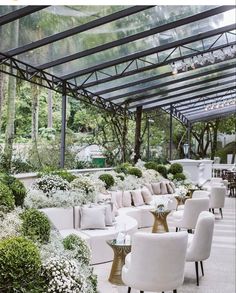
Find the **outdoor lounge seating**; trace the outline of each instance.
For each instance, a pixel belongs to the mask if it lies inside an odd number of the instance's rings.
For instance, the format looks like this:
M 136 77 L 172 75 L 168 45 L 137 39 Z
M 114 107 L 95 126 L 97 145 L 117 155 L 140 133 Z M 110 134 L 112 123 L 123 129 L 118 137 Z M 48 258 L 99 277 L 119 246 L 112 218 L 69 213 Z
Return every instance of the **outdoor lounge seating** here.
M 111 240 L 117 236 L 118 232 L 117 226 L 125 226 L 125 232 L 131 235 L 137 231 L 137 224 L 136 220 L 128 216 L 124 215 L 116 217 L 114 225 L 109 227 L 105 227 L 105 229 L 92 229 L 80 230 L 80 207 L 63 209 L 65 208 L 53 208 L 41 209 L 48 217 L 52 223 L 62 236 L 62 237 L 66 237 L 70 234 L 75 234 L 79 236 L 86 241 L 91 249 L 92 255 L 91 264 L 96 264 L 105 262 L 113 260 L 113 255 L 112 250 L 106 243 L 107 240 Z

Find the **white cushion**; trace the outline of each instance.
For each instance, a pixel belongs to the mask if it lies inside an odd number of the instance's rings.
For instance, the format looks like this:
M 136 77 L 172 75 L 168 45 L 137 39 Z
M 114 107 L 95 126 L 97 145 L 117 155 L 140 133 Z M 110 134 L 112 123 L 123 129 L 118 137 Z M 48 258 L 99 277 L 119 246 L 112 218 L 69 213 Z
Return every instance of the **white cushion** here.
M 105 229 L 105 219 L 106 207 L 104 206 L 97 206 L 95 207 L 81 207 L 80 211 L 81 215 L 81 228 L 82 230 L 89 229 Z
M 111 194 L 109 193 L 104 194 L 106 193 L 98 193 L 96 197 L 97 202 L 101 201 L 105 201 L 109 199 L 111 199 Z
M 161 195 L 161 186 L 160 182 L 156 183 L 152 183 L 153 194 L 159 195 L 160 193 Z
M 166 184 L 168 182 L 163 181 L 165 182 L 161 182 L 161 194 L 167 194 L 168 192 Z
M 132 200 L 130 191 L 124 191 L 123 194 L 123 201 L 122 199 L 123 203 L 123 207 L 131 207 L 132 203 Z
M 67 229 L 73 229 L 74 227 L 74 213 L 73 208 L 46 208 L 41 210 L 43 212 L 47 215 L 49 219 L 52 223 L 58 230 Z
M 143 199 L 146 204 L 150 204 L 152 200 L 152 195 L 148 188 L 147 187 L 143 187 L 141 191 L 142 193 Z
M 175 191 L 175 186 L 173 182 L 169 182 L 169 183 L 173 190 L 173 194 Z
M 132 190 L 131 192 L 134 205 L 135 206 L 137 206 L 144 205 L 144 203 L 141 190 Z
M 169 194 L 173 194 L 175 191 L 171 185 L 170 182 L 166 182 L 167 191 Z
M 146 186 L 149 190 L 151 193 L 152 194 L 154 194 L 153 187 L 152 189 L 152 184 L 145 183 L 144 186 Z

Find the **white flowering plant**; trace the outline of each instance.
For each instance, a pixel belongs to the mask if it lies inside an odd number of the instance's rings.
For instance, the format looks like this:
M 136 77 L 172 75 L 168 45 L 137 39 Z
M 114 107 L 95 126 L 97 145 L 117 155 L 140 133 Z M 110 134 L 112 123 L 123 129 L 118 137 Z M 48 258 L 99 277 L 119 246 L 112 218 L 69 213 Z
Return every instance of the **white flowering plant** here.
M 20 236 L 21 232 L 22 219 L 20 217 L 21 212 L 22 214 L 22 209 L 20 208 L 16 208 L 16 209 L 8 213 L 4 213 L 0 215 L 0 239 L 3 239 L 16 236 Z
M 170 200 L 170 199 L 164 196 L 159 195 L 161 196 L 156 196 L 152 202 L 151 204 L 154 206 L 157 211 L 163 212 L 168 210 L 168 204 Z
M 32 187 L 37 190 L 41 190 L 48 196 L 54 193 L 59 190 L 61 190 L 65 191 L 70 189 L 70 185 L 68 181 L 61 178 L 60 176 L 56 175 L 46 175 L 38 179 L 34 182 Z
M 179 196 L 181 197 L 185 197 L 188 191 L 188 189 L 183 185 L 180 186 L 175 189 L 175 193 Z

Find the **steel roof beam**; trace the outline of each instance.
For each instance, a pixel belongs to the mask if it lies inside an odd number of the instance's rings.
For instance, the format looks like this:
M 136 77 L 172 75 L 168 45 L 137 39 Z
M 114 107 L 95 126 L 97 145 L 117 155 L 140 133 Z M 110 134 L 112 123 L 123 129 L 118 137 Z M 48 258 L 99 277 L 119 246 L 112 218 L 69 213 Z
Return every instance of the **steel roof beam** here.
M 147 71 L 155 69 L 183 59 L 184 58 L 191 58 L 197 55 L 216 51 L 214 50 L 222 49 L 229 46 L 230 45 L 235 45 L 236 43 L 236 42 L 230 42 L 232 43 L 222 45 L 209 49 L 207 49 L 203 51 L 186 55 L 171 59 L 167 58 L 168 60 L 162 62 L 158 62 L 155 64 L 150 65 L 149 62 L 147 66 L 139 67 L 136 66 L 136 68 L 132 70 L 126 71 L 121 72 L 123 73 L 117 73 L 104 78 L 98 79 L 94 81 L 90 81 L 90 83 L 87 79 L 78 87 L 84 88 L 93 87 L 91 86 L 99 85 L 119 79 L 141 73 Z M 168 72 L 158 76 L 159 78 L 163 78 L 167 77 L 172 76 L 172 72 Z M 157 79 L 157 76 L 153 77 L 149 77 L 150 79 L 155 80 Z M 222 62 L 215 62 L 215 64 L 220 63 Z M 126 83 L 122 86 L 126 87 Z
M 204 120 L 212 120 L 213 118 L 224 117 L 228 116 L 232 114 L 236 115 L 235 114 L 236 112 L 236 108 L 234 107 L 232 107 L 228 109 L 225 109 L 225 111 L 217 112 L 210 114 L 209 112 L 204 115 L 198 115 L 200 116 L 195 115 L 191 118 L 190 116 L 189 119 L 191 122 L 195 122 Z
M 229 69 L 231 69 L 235 68 L 235 64 L 230 64 L 223 67 L 219 67 L 215 69 L 210 70 L 206 72 L 205 71 L 200 73 L 194 74 L 189 75 L 181 78 L 177 78 L 179 77 L 177 76 L 174 77 L 176 78 L 170 81 L 158 84 L 157 85 L 158 87 L 167 86 L 173 84 L 175 84 L 177 82 L 182 82 L 207 75 L 212 74 Z M 131 87 L 149 82 L 157 80 L 160 80 L 162 75 L 156 75 L 151 77 L 143 79 L 133 82 L 121 85 L 113 88 L 109 88 L 101 91 L 96 92 L 96 94 L 102 95 L 111 92 L 116 91 L 129 87 Z M 206 65 L 204 68 L 207 67 Z M 170 75 L 173 76 L 173 74 Z M 192 70 L 191 73 L 193 72 Z
M 223 76 L 218 76 L 210 78 L 206 80 L 203 80 L 187 84 L 177 87 L 179 86 L 177 86 L 174 88 L 165 90 L 165 93 L 175 92 L 179 90 L 182 90 L 187 88 L 192 87 L 199 85 L 205 84 L 209 82 L 215 81 L 221 79 L 229 77 L 236 76 L 235 70 L 234 72 L 224 74 Z M 124 94 L 118 95 L 113 98 L 109 98 L 105 99 L 108 100 L 113 101 L 117 99 L 124 98 L 135 95 L 152 90 L 157 90 L 166 85 L 160 84 L 160 87 L 158 84 L 145 88 L 141 89 L 131 92 Z M 129 102 L 135 102 L 140 100 L 144 98 L 141 97 L 138 97 L 133 99 L 131 98 L 130 98 Z M 156 93 L 157 95 L 160 93 Z M 177 81 L 176 84 L 177 85 Z
M 159 26 L 139 33 L 120 39 L 88 49 L 81 52 L 78 52 L 74 54 L 69 55 L 41 65 L 36 67 L 40 69 L 45 69 L 56 66 L 84 57 L 106 50 L 144 38 L 155 34 L 159 33 L 181 26 L 210 17 L 223 12 L 230 10 L 234 8 L 234 6 L 229 6 L 225 5 L 227 6 L 222 6 L 205 11 L 188 17 Z
M 31 5 L 33 6 L 28 6 L 21 8 L 9 13 L 2 16 L 0 16 L 0 26 L 1 26 L 14 21 L 21 18 L 46 8 L 50 6 L 51 5 L 43 6 L 35 6 Z
M 217 83 L 203 87 L 193 90 L 195 91 L 189 90 L 185 92 L 170 96 L 167 96 L 162 98 L 158 98 L 158 94 L 154 93 L 155 94 L 145 95 L 143 100 L 144 101 L 140 103 L 130 104 L 128 108 L 133 108 L 139 106 L 143 106 L 158 102 L 160 102 L 164 100 L 170 100 L 169 104 L 174 103 L 176 102 L 172 100 L 172 99 L 180 97 L 186 95 L 201 91 L 207 90 L 208 89 L 212 89 L 212 88 L 221 86 L 233 83 L 235 83 L 235 79 L 234 79 L 220 83 Z M 157 99 L 150 100 L 146 100 L 150 98 L 155 98 Z M 200 95 L 205 95 L 203 94 L 202 94 Z
M 122 18 L 142 11 L 150 8 L 155 6 L 143 6 L 139 5 L 141 6 L 134 6 L 103 17 L 96 19 L 92 21 L 76 27 L 50 36 L 22 46 L 14 49 L 12 49 L 3 53 L 9 56 L 13 56 L 21 54 L 27 51 L 35 49 L 49 44 L 57 41 L 74 35 L 97 27 L 108 23 Z
M 183 97 L 178 99 L 178 101 L 168 100 L 168 98 L 158 99 L 160 100 L 153 101 L 153 103 L 157 103 L 155 105 L 145 108 L 143 108 L 143 111 L 149 111 L 153 109 L 166 106 L 171 104 L 172 102 L 173 104 L 177 102 L 187 101 L 199 97 L 199 93 L 198 95 L 191 97 Z M 227 90 L 235 90 L 236 88 L 235 84 L 234 86 L 229 87 L 213 91 L 212 91 L 208 93 L 200 94 L 206 96 L 215 94 L 220 93 Z M 135 105 L 134 108 L 136 107 Z
M 67 80 L 81 76 L 110 67 L 126 62 L 130 61 L 160 52 L 167 50 L 172 49 L 176 47 L 186 45 L 190 43 L 217 35 L 222 34 L 224 33 L 235 29 L 235 24 L 226 26 L 213 30 L 193 36 L 188 37 L 171 43 L 166 44 L 149 49 L 132 54 L 113 60 L 96 65 L 95 66 L 80 70 L 60 77 L 61 79 L 66 80 Z

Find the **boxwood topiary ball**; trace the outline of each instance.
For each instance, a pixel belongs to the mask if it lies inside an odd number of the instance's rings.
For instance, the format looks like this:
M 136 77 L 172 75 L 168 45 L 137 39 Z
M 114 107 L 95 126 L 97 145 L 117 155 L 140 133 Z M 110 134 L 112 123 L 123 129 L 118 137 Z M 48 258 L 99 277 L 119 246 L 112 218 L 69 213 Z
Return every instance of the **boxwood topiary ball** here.
M 26 236 L 34 241 L 38 241 L 42 243 L 46 243 L 49 241 L 50 235 L 51 226 L 49 220 L 46 215 L 42 212 L 35 209 L 29 209 L 24 211 L 21 215 L 23 221 L 22 226 L 22 232 L 24 236 Z
M 8 186 L 1 182 L 0 183 L 0 209 L 4 209 L 5 211 L 9 211 L 14 209 L 14 205 L 15 203 L 13 195 L 9 187 Z
M 132 167 L 128 169 L 128 174 L 133 175 L 139 178 L 143 177 L 142 176 L 142 172 L 139 168 L 135 167 Z
M 183 172 L 183 168 L 181 164 L 177 163 L 174 163 L 170 166 L 169 173 L 175 174 L 177 173 L 181 173 Z
M 39 276 L 41 265 L 40 255 L 37 247 L 32 241 L 28 240 L 23 237 L 14 237 L 0 241 L 0 284 L 1 292 L 29 292 L 25 289 L 29 286 L 30 282 L 34 282 L 38 275 Z M 1 288 L 5 288 L 8 287 L 5 291 Z
M 108 174 L 104 173 L 106 174 L 101 174 L 99 177 L 99 179 L 103 181 L 104 183 L 105 181 L 105 185 L 106 189 L 108 189 L 112 186 L 113 186 L 115 182 L 114 177 L 110 174 Z

